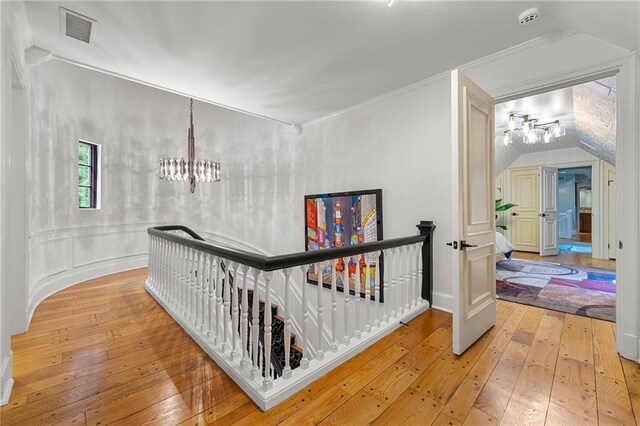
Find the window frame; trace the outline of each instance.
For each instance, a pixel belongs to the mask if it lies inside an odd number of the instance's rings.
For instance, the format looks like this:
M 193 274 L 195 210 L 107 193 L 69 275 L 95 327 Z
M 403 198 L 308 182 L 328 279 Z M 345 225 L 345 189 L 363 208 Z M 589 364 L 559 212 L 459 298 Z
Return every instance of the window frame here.
M 99 185 L 100 153 L 100 145 L 80 139 L 78 142 L 76 150 L 79 150 L 80 146 L 84 145 L 89 148 L 89 164 L 80 163 L 79 153 L 77 160 L 78 182 L 76 190 L 76 195 L 78 198 L 78 208 L 82 210 L 92 210 L 100 208 Z M 81 206 L 79 198 L 79 188 L 88 188 L 89 192 L 89 206 Z M 80 167 L 85 167 L 89 169 L 89 185 L 80 185 Z

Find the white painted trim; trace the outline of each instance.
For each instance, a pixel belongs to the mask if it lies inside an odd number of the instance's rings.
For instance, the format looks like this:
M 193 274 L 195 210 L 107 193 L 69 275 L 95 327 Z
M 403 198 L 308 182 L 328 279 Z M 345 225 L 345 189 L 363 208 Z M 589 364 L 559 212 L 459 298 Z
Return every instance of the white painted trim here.
M 438 292 L 433 292 L 433 301 L 432 308 L 440 310 L 450 313 L 452 313 L 453 301 L 453 296 L 450 294 L 446 294 Z
M 228 353 L 213 345 L 201 336 L 199 330 L 196 330 L 164 302 L 160 296 L 146 282 L 145 289 L 198 344 L 247 394 L 264 412 L 268 410 L 306 386 L 329 372 L 399 327 L 401 322 L 407 322 L 428 309 L 429 305 L 425 302 L 413 308 L 404 315 L 389 322 L 381 327 L 376 328 L 359 339 L 352 339 L 349 348 L 340 343 L 337 352 L 327 351 L 323 360 L 311 359 L 308 369 L 296 368 L 290 379 L 279 378 L 273 382 L 273 388 L 266 392 L 260 387 L 260 382 L 250 379 L 247 371 L 241 370 L 237 362 L 231 360 Z
M 173 89 L 143 80 L 132 77 L 102 68 L 91 65 L 63 56 L 53 53 L 52 58 L 59 61 L 64 62 L 111 76 L 146 86 L 166 92 L 192 99 L 204 103 L 212 105 L 250 116 L 282 124 L 290 127 L 299 133 L 300 124 L 296 123 L 292 123 L 245 110 L 224 104 L 215 101 L 190 94 Z
M 464 70 L 476 66 L 519 52 L 526 51 L 539 46 L 544 46 L 572 36 L 577 32 L 569 31 L 564 31 L 545 35 L 511 47 L 460 66 L 448 69 L 440 73 L 398 89 L 351 106 L 317 118 L 307 121 L 302 124 L 303 127 L 313 124 L 332 119 L 363 107 L 380 102 L 393 97 L 406 93 L 423 86 L 431 84 L 440 79 L 449 77 L 454 69 Z
M 0 364 L 0 406 L 6 405 L 9 401 L 14 381 L 12 377 L 12 364 L 13 354 L 10 350 L 9 356 L 5 357 Z

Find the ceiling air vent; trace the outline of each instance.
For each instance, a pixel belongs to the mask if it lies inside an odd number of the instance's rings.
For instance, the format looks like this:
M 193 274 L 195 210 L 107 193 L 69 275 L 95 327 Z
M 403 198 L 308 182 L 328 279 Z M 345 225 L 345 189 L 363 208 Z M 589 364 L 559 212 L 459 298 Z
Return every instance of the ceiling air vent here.
M 97 21 L 93 19 L 60 6 L 60 28 L 61 34 L 71 37 L 89 44 L 94 44 L 97 25 Z

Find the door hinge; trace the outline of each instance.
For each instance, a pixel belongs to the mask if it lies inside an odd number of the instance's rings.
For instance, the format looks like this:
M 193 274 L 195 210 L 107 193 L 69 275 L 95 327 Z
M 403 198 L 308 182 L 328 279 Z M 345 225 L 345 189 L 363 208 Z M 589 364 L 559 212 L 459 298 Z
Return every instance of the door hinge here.
M 618 243 L 618 247 L 619 249 L 623 249 L 623 245 L 622 241 L 619 241 Z
M 611 244 L 607 244 L 609 250 L 611 248 L 610 245 Z

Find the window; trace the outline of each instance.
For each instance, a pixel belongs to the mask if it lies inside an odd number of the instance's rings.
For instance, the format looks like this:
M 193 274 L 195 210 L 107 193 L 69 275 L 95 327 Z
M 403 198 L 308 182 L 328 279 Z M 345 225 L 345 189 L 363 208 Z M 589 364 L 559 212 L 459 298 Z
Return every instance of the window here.
M 79 141 L 78 146 L 78 178 L 79 176 L 78 188 L 79 208 L 99 208 L 98 197 L 99 148 L 98 145 L 83 141 Z

